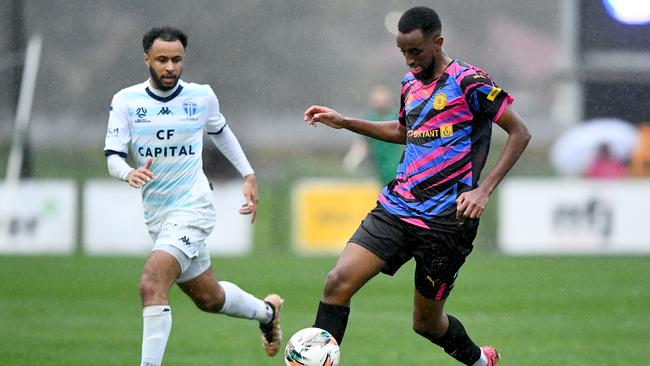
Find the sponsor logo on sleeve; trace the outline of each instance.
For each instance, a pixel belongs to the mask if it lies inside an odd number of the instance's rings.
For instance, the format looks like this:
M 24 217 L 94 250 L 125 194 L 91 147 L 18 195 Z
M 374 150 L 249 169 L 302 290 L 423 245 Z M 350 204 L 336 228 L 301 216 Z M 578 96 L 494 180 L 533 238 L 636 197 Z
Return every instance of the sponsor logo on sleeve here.
M 119 128 L 111 128 L 109 127 L 107 131 L 107 137 L 117 137 L 119 134 Z
M 496 97 L 501 93 L 502 89 L 497 87 L 492 87 L 492 89 L 488 95 L 487 96 L 487 100 L 491 101 L 495 101 Z

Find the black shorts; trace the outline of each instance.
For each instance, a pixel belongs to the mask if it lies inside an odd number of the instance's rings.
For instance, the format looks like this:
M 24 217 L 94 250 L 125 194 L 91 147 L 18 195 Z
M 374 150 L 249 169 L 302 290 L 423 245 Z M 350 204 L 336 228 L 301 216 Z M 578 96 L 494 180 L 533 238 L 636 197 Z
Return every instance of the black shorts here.
M 463 224 L 456 227 L 441 226 L 435 229 L 426 229 L 407 223 L 388 213 L 378 204 L 366 217 L 349 241 L 358 244 L 369 250 L 386 262 L 382 272 L 392 276 L 400 267 L 411 259 L 415 257 L 416 266 L 414 279 L 416 288 L 424 297 L 435 300 L 443 300 L 448 296 L 453 287 L 460 268 L 473 248 L 472 242 L 476 236 L 478 227 L 478 220 L 466 220 Z

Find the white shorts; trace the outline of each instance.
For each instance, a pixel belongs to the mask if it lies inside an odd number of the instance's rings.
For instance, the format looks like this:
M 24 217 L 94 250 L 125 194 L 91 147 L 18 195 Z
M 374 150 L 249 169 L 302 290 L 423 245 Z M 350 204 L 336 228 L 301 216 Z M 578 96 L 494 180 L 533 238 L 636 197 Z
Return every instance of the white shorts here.
M 181 268 L 181 274 L 176 280 L 177 283 L 183 283 L 195 278 L 207 270 L 211 266 L 210 256 L 205 241 L 211 232 L 213 226 L 205 227 L 190 226 L 186 224 L 178 224 L 167 221 L 150 228 L 150 234 L 154 241 L 154 245 L 152 251 L 159 250 L 164 251 L 175 257 Z

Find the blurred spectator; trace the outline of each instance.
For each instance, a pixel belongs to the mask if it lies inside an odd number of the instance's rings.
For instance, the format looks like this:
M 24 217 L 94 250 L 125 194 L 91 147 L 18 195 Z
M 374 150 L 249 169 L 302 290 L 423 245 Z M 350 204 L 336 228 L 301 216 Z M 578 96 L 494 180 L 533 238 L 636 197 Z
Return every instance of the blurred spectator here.
M 626 176 L 626 167 L 624 162 L 615 157 L 611 150 L 609 145 L 605 143 L 599 144 L 597 155 L 585 173 L 585 177 L 590 178 L 622 178 Z
M 561 134 L 551 147 L 550 152 L 551 163 L 560 174 L 570 176 L 580 175 L 585 176 L 592 165 L 598 166 L 601 162 L 602 158 L 594 162 L 599 155 L 599 151 L 603 149 L 602 145 L 606 144 L 610 158 L 626 164 L 630 160 L 630 156 L 638 146 L 639 134 L 637 127 L 631 123 L 617 118 L 608 117 L 588 120 L 577 124 Z
M 630 157 L 629 168 L 628 175 L 635 177 L 650 177 L 650 123 L 646 123 L 639 126 L 639 140 L 636 148 Z
M 367 137 L 359 136 L 353 143 L 343 160 L 343 164 L 346 171 L 351 172 L 355 170 L 361 162 L 367 158 L 370 151 L 371 152 L 377 179 L 379 179 L 381 184 L 386 184 L 394 179 L 401 156 L 404 149 L 404 145 L 390 143 Z M 363 118 L 370 121 L 394 121 L 398 119 L 397 103 L 393 100 L 393 96 L 389 88 L 386 85 L 380 84 L 372 88 L 369 94 L 369 100 L 370 110 L 365 114 Z

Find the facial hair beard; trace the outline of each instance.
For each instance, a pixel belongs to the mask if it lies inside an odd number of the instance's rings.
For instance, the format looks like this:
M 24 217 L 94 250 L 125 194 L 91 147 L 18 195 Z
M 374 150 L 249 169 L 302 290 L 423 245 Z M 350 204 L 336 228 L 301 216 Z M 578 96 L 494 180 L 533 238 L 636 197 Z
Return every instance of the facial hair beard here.
M 416 75 L 414 75 L 417 80 L 422 81 L 428 81 L 432 80 L 435 73 L 436 66 L 436 62 L 435 59 L 432 59 L 431 64 L 420 73 Z
M 149 69 L 151 78 L 154 84 L 156 89 L 163 91 L 167 91 L 172 89 L 175 88 L 178 82 L 178 77 L 175 82 L 172 86 L 169 87 L 162 84 L 161 78 L 157 76 L 154 70 L 150 67 Z

